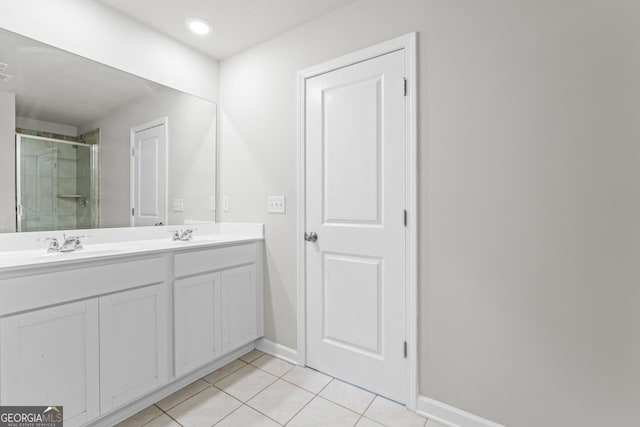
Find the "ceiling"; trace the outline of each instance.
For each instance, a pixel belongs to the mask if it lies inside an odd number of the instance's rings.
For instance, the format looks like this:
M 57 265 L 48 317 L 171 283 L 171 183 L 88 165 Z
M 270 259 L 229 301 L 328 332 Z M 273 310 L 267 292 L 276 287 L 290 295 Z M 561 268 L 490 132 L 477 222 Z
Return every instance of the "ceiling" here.
M 158 85 L 143 79 L 10 32 L 0 28 L 0 62 L 7 63 L 8 67 L 4 72 L 14 77 L 7 82 L 0 82 L 0 91 L 16 93 L 16 116 L 24 117 L 79 127 L 90 123 L 99 118 L 103 117 L 125 105 L 154 92 Z
M 246 49 L 270 38 L 330 12 L 352 2 L 352 0 L 179 0 L 98 0 L 103 4 L 120 12 L 155 30 L 165 34 L 215 59 L 222 59 Z M 212 32 L 206 36 L 197 36 L 190 32 L 184 23 L 187 17 L 199 17 L 208 20 L 212 25 Z

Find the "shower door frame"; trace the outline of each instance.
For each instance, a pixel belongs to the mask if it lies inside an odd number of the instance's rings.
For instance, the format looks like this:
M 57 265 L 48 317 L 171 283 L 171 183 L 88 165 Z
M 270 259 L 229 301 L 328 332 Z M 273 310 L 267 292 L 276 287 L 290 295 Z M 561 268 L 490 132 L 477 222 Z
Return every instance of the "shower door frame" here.
M 88 147 L 90 151 L 90 161 L 91 179 L 90 190 L 91 196 L 90 200 L 91 216 L 91 228 L 97 228 L 99 225 L 99 216 L 98 212 L 99 206 L 98 181 L 99 177 L 98 162 L 98 144 L 88 144 L 64 140 L 21 133 L 15 133 L 16 143 L 16 154 L 15 158 L 16 168 L 16 228 L 17 232 L 22 232 L 21 218 L 23 214 L 21 199 L 21 162 L 22 138 L 27 138 L 79 146 Z

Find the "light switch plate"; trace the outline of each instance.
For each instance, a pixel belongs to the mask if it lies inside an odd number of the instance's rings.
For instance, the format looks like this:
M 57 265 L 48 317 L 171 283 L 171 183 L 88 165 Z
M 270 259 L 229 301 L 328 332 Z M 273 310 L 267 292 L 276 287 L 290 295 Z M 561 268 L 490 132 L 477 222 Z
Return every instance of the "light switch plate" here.
M 269 196 L 267 201 L 268 213 L 286 213 L 286 201 L 285 196 Z
M 228 212 L 230 208 L 229 196 L 223 196 L 223 210 L 224 212 Z
M 183 199 L 173 199 L 173 211 L 176 212 L 183 212 L 184 210 L 184 203 Z

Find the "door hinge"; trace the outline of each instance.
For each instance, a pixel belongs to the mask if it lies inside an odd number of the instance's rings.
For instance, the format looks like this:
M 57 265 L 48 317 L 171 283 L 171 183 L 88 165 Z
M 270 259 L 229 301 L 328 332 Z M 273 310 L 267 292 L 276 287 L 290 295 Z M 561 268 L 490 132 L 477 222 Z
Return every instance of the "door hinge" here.
M 407 347 L 407 343 L 408 342 L 404 341 L 403 346 L 404 358 L 407 358 L 408 351 Z
M 131 215 L 134 216 L 135 216 L 135 208 L 132 208 L 131 211 Z
M 408 215 L 407 210 L 404 210 L 403 213 L 403 219 L 404 225 L 406 228 L 408 221 Z
M 407 96 L 407 79 L 405 78 L 403 78 L 403 88 L 404 96 Z
M 135 148 L 133 147 L 131 147 L 131 155 L 134 156 L 135 156 Z

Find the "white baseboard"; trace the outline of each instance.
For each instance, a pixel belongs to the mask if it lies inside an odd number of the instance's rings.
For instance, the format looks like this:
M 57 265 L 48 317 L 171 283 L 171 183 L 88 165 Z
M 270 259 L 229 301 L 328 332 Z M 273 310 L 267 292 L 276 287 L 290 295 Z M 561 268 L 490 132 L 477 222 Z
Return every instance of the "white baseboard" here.
M 264 338 L 260 338 L 256 343 L 256 349 L 268 354 L 294 364 L 297 364 L 297 351 L 285 346 L 274 342 Z
M 417 413 L 441 424 L 451 427 L 505 427 L 502 425 L 494 422 L 464 411 L 433 399 L 423 396 L 419 396 L 417 403 Z

